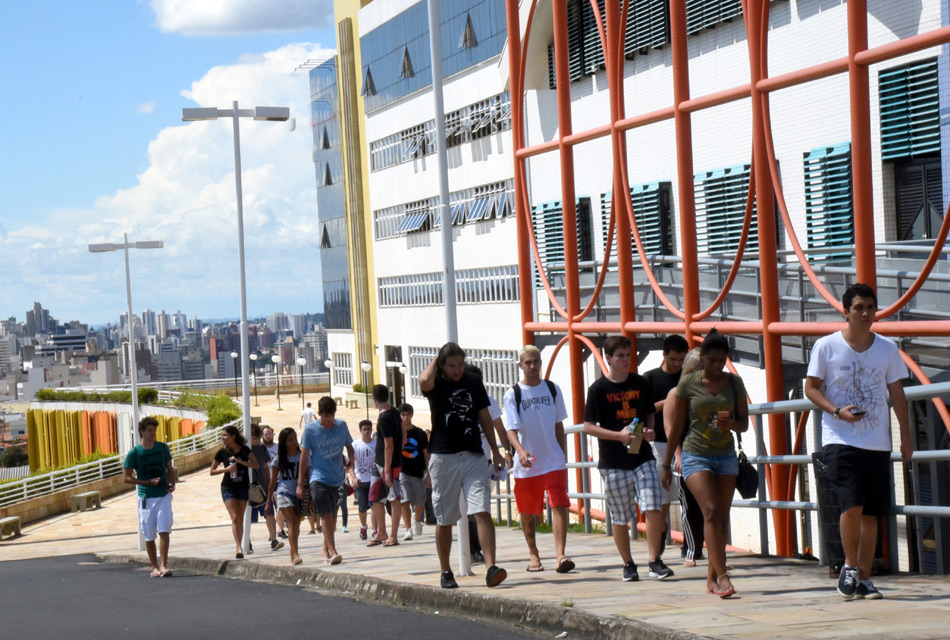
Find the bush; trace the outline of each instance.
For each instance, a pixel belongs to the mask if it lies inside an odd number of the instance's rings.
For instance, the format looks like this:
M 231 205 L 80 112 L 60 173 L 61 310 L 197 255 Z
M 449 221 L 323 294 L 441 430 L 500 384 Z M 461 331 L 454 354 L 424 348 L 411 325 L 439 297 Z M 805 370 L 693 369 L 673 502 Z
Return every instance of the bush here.
M 24 466 L 29 464 L 29 457 L 27 452 L 23 449 L 19 447 L 8 447 L 0 456 L 0 467 L 4 467 L 6 468 Z
M 353 392 L 358 393 L 369 393 L 370 389 L 366 386 L 361 383 L 357 383 L 352 386 Z
M 46 388 L 38 391 L 35 395 L 36 400 L 41 401 L 72 402 L 110 402 L 126 404 L 131 404 L 132 398 L 131 391 L 118 391 L 103 393 L 72 390 L 60 390 L 52 388 Z M 140 404 L 154 404 L 158 398 L 158 390 L 153 388 L 138 388 L 138 398 Z
M 219 395 L 217 396 L 211 396 L 212 400 L 207 410 L 208 418 L 207 425 L 210 427 L 217 427 L 222 426 L 239 418 L 243 415 L 241 409 L 227 396 Z

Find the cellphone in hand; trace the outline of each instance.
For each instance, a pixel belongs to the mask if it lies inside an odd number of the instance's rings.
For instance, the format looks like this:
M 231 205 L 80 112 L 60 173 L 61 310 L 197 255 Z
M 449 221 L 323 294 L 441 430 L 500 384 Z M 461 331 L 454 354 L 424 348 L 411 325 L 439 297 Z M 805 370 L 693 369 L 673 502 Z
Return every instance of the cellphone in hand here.
M 855 408 L 851 410 L 851 414 L 856 417 L 859 417 L 864 415 L 867 413 L 866 409 L 860 408 Z

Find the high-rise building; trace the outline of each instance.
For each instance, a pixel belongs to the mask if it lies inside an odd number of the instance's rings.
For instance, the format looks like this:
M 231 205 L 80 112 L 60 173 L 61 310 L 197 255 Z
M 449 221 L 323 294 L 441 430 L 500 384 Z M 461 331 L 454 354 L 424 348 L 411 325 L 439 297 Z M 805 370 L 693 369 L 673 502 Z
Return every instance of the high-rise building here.
M 44 309 L 40 302 L 35 302 L 33 309 L 26 312 L 26 319 L 25 332 L 27 336 L 44 335 L 49 335 L 53 333 L 51 325 L 51 319 L 48 310 Z
M 142 323 L 143 323 L 146 336 L 158 335 L 158 325 L 156 313 L 153 310 L 147 309 L 142 313 Z

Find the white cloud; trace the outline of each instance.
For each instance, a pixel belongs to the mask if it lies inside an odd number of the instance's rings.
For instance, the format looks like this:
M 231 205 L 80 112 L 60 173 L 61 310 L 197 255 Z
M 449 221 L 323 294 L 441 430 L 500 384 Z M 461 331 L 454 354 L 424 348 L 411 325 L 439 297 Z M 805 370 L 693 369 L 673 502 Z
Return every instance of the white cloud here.
M 149 101 L 136 106 L 136 112 L 142 114 L 154 114 L 154 113 L 158 104 L 154 101 Z
M 14 272 L 7 281 L 21 290 L 12 299 L 39 299 L 59 320 L 116 321 L 125 304 L 124 267 L 121 253 L 89 254 L 87 243 L 122 241 L 123 232 L 132 240 L 165 240 L 163 251 L 136 251 L 131 255 L 134 308 L 177 310 L 205 317 L 237 316 L 239 312 L 237 230 L 231 120 L 185 123 L 177 122 L 160 131 L 148 148 L 148 165 L 132 187 L 99 197 L 91 209 L 53 211 L 48 222 L 0 233 L 4 253 L 13 257 Z M 310 126 L 291 132 L 286 124 L 242 119 L 240 125 L 249 313 L 319 311 L 322 305 L 317 232 L 315 180 Z M 309 82 L 307 72 L 289 73 L 297 61 L 327 55 L 317 44 L 296 44 L 212 69 L 182 94 L 197 105 L 229 108 L 236 99 L 242 108 L 258 105 L 290 106 L 292 116 L 306 122 L 309 116 Z
M 324 28 L 332 22 L 333 10 L 333 0 L 149 0 L 156 17 L 157 26 L 163 31 L 181 33 L 188 35 L 225 35 L 256 32 L 274 32 Z

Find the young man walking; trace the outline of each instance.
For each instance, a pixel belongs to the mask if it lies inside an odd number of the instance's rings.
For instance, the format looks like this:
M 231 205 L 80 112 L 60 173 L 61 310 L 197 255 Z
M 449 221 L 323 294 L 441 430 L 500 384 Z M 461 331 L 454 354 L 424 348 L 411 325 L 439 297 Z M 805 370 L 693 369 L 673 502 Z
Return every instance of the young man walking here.
M 877 308 L 876 294 L 870 286 L 858 283 L 850 286 L 843 294 L 842 301 L 847 328 L 819 339 L 812 349 L 805 385 L 805 396 L 822 410 L 822 453 L 828 468 L 828 479 L 836 493 L 841 507 L 840 533 L 845 555 L 837 589 L 844 599 L 878 599 L 882 597 L 869 578 L 878 532 L 878 519 L 889 513 L 892 480 L 890 418 L 887 402 L 888 396 L 898 422 L 901 440 L 900 449 L 903 462 L 909 464 L 915 444 L 910 433 L 906 400 L 901 380 L 908 376 L 908 371 L 894 342 L 871 331 Z
M 441 588 L 458 588 L 450 565 L 452 527 L 460 518 L 459 500 L 463 492 L 469 513 L 475 517 L 483 555 L 487 566 L 486 583 L 489 588 L 499 585 L 507 576 L 507 571 L 495 565 L 495 545 L 494 526 L 490 514 L 490 467 L 486 464 L 481 442 L 481 432 L 485 433 L 492 455 L 492 464 L 499 469 L 505 461 L 498 449 L 491 419 L 488 410 L 489 402 L 487 393 L 480 379 L 465 368 L 465 352 L 456 343 L 448 342 L 440 349 L 438 354 L 419 377 L 420 388 L 429 402 L 432 419 L 429 471 L 433 489 L 433 506 L 436 517 L 436 545 L 441 571 Z
M 299 465 L 297 497 L 302 499 L 309 489 L 316 513 L 321 523 L 324 538 L 323 547 L 323 557 L 327 564 L 336 565 L 343 561 L 335 546 L 335 536 L 336 516 L 341 487 L 345 482 L 345 470 L 353 459 L 352 439 L 345 421 L 335 419 L 336 403 L 331 397 L 322 397 L 318 402 L 318 420 L 307 425 L 300 440 L 302 450 Z M 348 457 L 342 457 L 344 448 Z M 309 476 L 305 473 L 309 466 L 310 472 Z M 305 484 L 309 478 L 309 488 Z
M 276 460 L 278 456 L 278 444 L 274 438 L 274 431 L 272 427 L 266 425 L 262 427 L 262 442 L 267 449 L 269 456 L 271 460 Z M 276 526 L 278 530 L 277 534 L 279 538 L 287 539 L 287 534 L 285 531 L 285 525 L 283 513 L 278 509 L 276 509 Z
M 566 442 L 563 422 L 567 417 L 563 394 L 557 384 L 541 378 L 542 355 L 537 347 L 530 345 L 520 350 L 518 365 L 523 374 L 522 380 L 505 393 L 504 405 L 509 441 L 515 450 L 513 474 L 515 478 L 514 494 L 530 556 L 529 572 L 544 571 L 536 541 L 536 524 L 544 509 L 544 492 L 548 493 L 548 501 L 552 511 L 554 541 L 558 573 L 568 573 L 576 564 L 565 554 L 570 502 L 567 491 Z
M 422 534 L 422 524 L 427 493 L 426 484 L 428 477 L 428 438 L 423 430 L 412 423 L 414 408 L 405 402 L 398 407 L 403 431 L 402 464 L 399 480 L 402 499 L 402 511 L 403 523 L 406 530 L 403 540 L 408 541 Z
M 358 483 L 355 489 L 358 506 L 358 512 L 361 526 L 359 536 L 361 540 L 367 540 L 367 514 L 370 510 L 369 492 L 372 481 L 373 472 L 375 467 L 375 444 L 372 439 L 373 425 L 371 421 L 367 419 L 359 422 L 360 439 L 354 442 L 354 473 Z M 373 529 L 377 528 L 373 523 Z
M 148 416 L 139 421 L 138 429 L 141 442 L 129 451 L 124 462 L 124 483 L 137 486 L 139 529 L 145 541 L 146 550 L 152 568 L 151 577 L 168 577 L 173 574 L 167 565 L 171 529 L 173 524 L 172 501 L 177 475 L 169 448 L 166 444 L 155 441 L 158 423 L 155 418 Z M 155 540 L 157 536 L 159 541 L 157 554 Z
M 298 428 L 303 428 L 308 424 L 314 421 L 315 417 L 315 413 L 312 408 L 312 404 L 308 402 L 306 405 L 305 409 L 302 410 L 301 415 L 298 426 Z
M 670 335 L 663 340 L 663 359 L 660 367 L 647 371 L 643 377 L 650 385 L 654 401 L 655 413 L 655 437 L 652 444 L 658 467 L 658 474 L 666 453 L 667 436 L 663 418 L 663 409 L 669 392 L 676 387 L 679 381 L 684 361 L 689 350 L 688 342 L 681 335 Z M 664 524 L 668 523 L 670 504 L 680 496 L 679 484 L 675 475 L 673 484 L 667 489 L 661 486 L 662 513 Z M 661 556 L 665 545 L 668 533 L 665 526 L 661 541 Z
M 397 537 L 402 498 L 398 481 L 402 463 L 402 447 L 403 433 L 399 412 L 389 404 L 389 389 L 384 385 L 379 384 L 374 386 L 372 395 L 375 406 L 380 411 L 377 423 L 377 433 L 375 451 L 375 469 L 369 495 L 377 533 L 367 546 L 383 545 L 387 547 L 396 546 L 400 543 Z M 386 503 L 390 505 L 391 530 L 388 536 L 386 526 Z
M 641 441 L 636 431 L 642 423 L 642 439 L 652 442 L 654 434 L 654 404 L 650 386 L 642 376 L 629 372 L 632 342 L 624 336 L 609 336 L 603 346 L 608 372 L 589 387 L 584 417 L 584 433 L 597 437 L 599 442 L 599 467 L 612 523 L 612 535 L 623 562 L 623 581 L 639 581 L 637 566 L 631 556 L 628 523 L 636 527 L 637 502 L 646 519 L 650 577 L 664 579 L 673 575 L 660 556 L 664 523 L 661 510 L 660 485 L 653 448 Z

